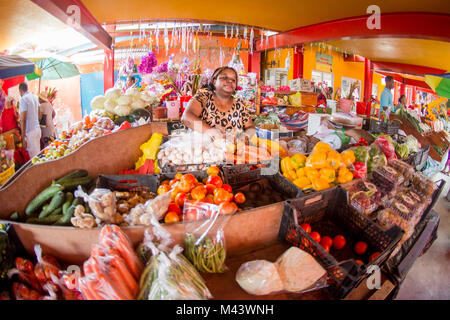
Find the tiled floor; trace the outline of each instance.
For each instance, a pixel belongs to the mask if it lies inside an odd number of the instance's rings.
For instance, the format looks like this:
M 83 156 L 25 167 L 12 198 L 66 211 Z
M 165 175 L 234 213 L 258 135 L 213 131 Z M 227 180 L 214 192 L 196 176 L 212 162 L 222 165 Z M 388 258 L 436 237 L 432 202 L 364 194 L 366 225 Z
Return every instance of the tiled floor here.
M 433 180 L 446 179 L 446 186 L 434 208 L 435 211 L 439 213 L 440 217 L 440 222 L 438 230 L 438 238 L 429 249 L 426 254 L 420 257 L 415 261 L 401 287 L 396 299 L 403 300 L 450 300 L 450 203 L 446 197 L 449 190 L 450 182 L 450 177 L 442 174 L 437 174 Z

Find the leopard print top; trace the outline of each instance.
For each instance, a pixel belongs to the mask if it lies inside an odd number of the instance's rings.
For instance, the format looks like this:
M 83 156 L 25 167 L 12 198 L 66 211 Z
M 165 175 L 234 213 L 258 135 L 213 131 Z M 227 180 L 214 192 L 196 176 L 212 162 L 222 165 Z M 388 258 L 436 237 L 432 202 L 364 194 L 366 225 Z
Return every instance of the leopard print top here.
M 206 122 L 209 126 L 221 128 L 227 131 L 232 130 L 243 131 L 250 120 L 250 116 L 246 110 L 244 102 L 241 98 L 234 98 L 234 102 L 232 108 L 225 112 L 220 111 L 216 106 L 214 102 L 214 93 L 208 89 L 197 93 L 194 97 L 202 106 L 201 119 Z

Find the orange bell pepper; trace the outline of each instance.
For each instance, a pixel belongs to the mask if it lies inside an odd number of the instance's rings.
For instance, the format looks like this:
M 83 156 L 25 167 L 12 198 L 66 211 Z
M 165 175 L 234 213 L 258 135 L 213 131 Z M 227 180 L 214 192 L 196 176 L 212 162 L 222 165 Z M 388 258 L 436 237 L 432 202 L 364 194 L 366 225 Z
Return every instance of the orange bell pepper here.
M 322 152 L 317 152 L 313 153 L 307 158 L 306 165 L 307 167 L 311 167 L 315 169 L 320 169 L 325 167 L 328 165 L 327 160 L 327 155 L 325 152 L 321 151 Z
M 331 150 L 332 150 L 330 145 L 324 142 L 319 141 L 314 147 L 312 153 L 319 152 L 325 152 L 325 153 L 330 151 Z
M 335 170 L 330 168 L 323 168 L 319 170 L 320 176 L 320 177 L 329 183 L 333 182 L 336 179 Z
M 356 160 L 354 153 L 352 150 L 347 150 L 341 153 L 341 159 L 345 166 L 349 166 L 355 162 Z
M 311 180 L 313 188 L 314 189 L 317 191 L 319 191 L 324 190 L 330 188 L 330 184 L 324 179 L 320 177 L 318 177 L 316 178 Z
M 320 175 L 318 170 L 310 167 L 305 167 L 305 169 L 306 177 L 311 180 L 320 176 Z

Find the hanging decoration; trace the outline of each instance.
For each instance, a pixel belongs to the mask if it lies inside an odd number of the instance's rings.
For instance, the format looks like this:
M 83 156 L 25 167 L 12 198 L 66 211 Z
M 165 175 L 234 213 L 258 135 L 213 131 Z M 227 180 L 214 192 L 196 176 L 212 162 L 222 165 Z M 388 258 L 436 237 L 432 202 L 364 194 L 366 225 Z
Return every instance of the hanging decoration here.
M 227 25 L 225 25 L 225 30 L 224 31 L 225 35 L 225 39 L 227 39 Z
M 166 55 L 167 57 L 168 52 L 169 40 L 168 35 L 168 31 L 167 24 L 165 24 L 164 33 L 164 42 Z
M 246 42 L 247 40 L 247 26 L 246 28 L 245 26 L 244 31 L 243 37 Z
M 231 34 L 230 39 L 232 39 L 233 38 L 234 30 L 233 26 L 231 26 Z
M 249 42 L 251 53 L 253 53 L 253 46 L 254 32 L 253 28 L 251 28 L 250 35 L 250 40 Z
M 235 32 L 236 38 L 239 38 L 239 28 L 240 27 L 236 26 L 236 31 Z

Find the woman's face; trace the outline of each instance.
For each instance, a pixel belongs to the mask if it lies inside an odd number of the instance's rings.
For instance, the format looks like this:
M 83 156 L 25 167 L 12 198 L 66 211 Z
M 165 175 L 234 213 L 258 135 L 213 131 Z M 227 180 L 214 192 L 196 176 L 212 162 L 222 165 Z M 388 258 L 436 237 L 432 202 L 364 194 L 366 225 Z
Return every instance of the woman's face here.
M 228 94 L 232 94 L 235 92 L 237 85 L 236 81 L 237 83 L 236 75 L 232 70 L 228 69 L 227 69 L 220 73 L 216 80 L 215 84 L 216 90 L 224 92 Z
M 406 105 L 406 97 L 402 97 L 400 101 L 402 105 Z

